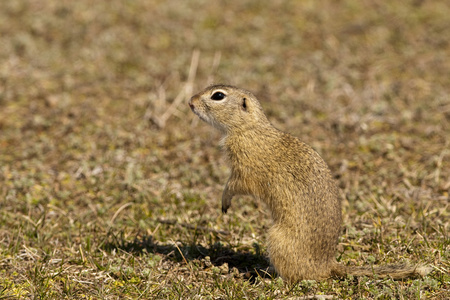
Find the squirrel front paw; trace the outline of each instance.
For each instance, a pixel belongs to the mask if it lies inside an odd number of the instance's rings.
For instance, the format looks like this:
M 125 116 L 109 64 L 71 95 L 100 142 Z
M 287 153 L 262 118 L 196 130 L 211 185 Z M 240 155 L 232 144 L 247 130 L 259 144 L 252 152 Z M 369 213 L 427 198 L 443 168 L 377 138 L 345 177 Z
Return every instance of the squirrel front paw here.
M 225 207 L 227 206 L 222 205 L 222 213 L 226 214 L 229 207 L 230 206 Z

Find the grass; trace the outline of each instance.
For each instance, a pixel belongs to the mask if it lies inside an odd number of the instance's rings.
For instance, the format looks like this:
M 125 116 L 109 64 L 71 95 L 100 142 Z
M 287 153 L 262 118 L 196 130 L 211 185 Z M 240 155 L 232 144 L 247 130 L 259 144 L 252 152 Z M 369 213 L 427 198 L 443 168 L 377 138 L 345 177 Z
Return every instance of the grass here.
M 346 299 L 448 299 L 450 292 L 449 274 L 450 114 L 449 5 L 447 1 L 396 1 L 380 4 L 370 1 L 242 1 L 238 2 L 184 1 L 18 1 L 0 2 L 0 299 L 300 299 L 317 295 Z M 221 215 L 219 199 L 229 171 L 218 145 L 220 134 L 197 120 L 185 103 L 190 95 L 213 82 L 230 83 L 254 91 L 274 125 L 297 136 L 314 147 L 329 164 L 339 184 L 343 201 L 344 221 L 337 256 L 340 263 L 353 265 L 407 262 L 433 265 L 434 273 L 424 278 L 397 281 L 365 277 L 307 281 L 291 286 L 275 276 L 250 277 L 255 268 L 261 275 L 268 266 L 265 241 L 270 219 L 266 208 L 251 198 L 235 199 L 228 215 Z

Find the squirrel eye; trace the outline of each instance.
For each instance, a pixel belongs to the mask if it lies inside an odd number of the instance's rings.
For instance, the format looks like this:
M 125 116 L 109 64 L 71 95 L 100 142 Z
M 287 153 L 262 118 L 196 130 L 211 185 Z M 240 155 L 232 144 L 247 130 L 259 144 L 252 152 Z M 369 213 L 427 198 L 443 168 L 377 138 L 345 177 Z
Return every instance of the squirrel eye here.
M 227 96 L 223 93 L 221 92 L 218 92 L 214 93 L 211 97 L 212 100 L 222 100 Z

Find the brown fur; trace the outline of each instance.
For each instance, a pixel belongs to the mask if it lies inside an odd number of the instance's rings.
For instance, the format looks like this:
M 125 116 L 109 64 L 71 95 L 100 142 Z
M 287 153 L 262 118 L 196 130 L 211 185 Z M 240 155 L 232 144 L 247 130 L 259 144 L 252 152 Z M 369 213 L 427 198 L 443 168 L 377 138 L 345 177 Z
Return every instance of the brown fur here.
M 396 266 L 370 267 L 347 267 L 337 263 L 335 257 L 336 248 L 342 219 L 341 214 L 341 204 L 337 194 L 337 188 L 326 163 L 312 148 L 298 139 L 273 127 L 265 115 L 256 97 L 248 91 L 225 85 L 213 85 L 192 97 L 189 104 L 194 113 L 206 122 L 221 130 L 224 134 L 223 146 L 228 156 L 231 166 L 231 175 L 225 187 L 222 198 L 222 211 L 226 213 L 230 206 L 232 197 L 236 195 L 253 195 L 266 203 L 270 210 L 274 224 L 270 229 L 268 235 L 268 250 L 270 259 L 275 269 L 281 277 L 291 282 L 307 279 L 324 279 L 331 276 L 360 275 L 376 275 L 398 278 L 426 274 L 430 270 L 425 267 Z M 220 100 L 212 100 L 212 95 L 219 92 L 226 96 Z

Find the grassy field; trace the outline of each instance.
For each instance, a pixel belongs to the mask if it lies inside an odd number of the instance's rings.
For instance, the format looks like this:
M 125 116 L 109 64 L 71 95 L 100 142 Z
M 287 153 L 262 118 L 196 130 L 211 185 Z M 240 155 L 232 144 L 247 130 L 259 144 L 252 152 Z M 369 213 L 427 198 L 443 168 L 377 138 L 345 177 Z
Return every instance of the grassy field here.
M 325 295 L 325 299 L 446 299 L 450 298 L 449 196 L 450 192 L 450 4 L 447 0 L 427 1 L 315 1 L 93 1 L 19 0 L 0 3 L 0 299 L 313 299 L 313 295 Z M 265 206 L 248 197 L 235 199 L 227 216 L 220 212 L 220 196 L 230 170 L 218 145 L 220 133 L 197 119 L 186 103 L 191 95 L 211 83 L 233 84 L 254 91 L 274 125 L 297 136 L 314 147 L 328 163 L 340 187 L 344 217 L 337 259 L 346 266 L 404 262 L 429 264 L 435 269 L 431 275 L 420 279 L 395 280 L 363 277 L 308 281 L 290 286 L 277 277 L 251 277 L 251 271 L 268 268 L 265 239 L 271 219 Z

